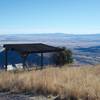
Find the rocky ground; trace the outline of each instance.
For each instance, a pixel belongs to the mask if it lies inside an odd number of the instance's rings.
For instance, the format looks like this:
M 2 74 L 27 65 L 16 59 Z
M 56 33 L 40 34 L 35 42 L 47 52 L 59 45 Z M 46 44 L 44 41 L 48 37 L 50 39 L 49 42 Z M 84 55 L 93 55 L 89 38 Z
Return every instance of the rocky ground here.
M 50 96 L 46 97 L 46 96 L 39 95 L 35 95 L 29 94 L 28 95 L 22 94 L 18 94 L 4 93 L 0 93 L 0 100 L 56 100 L 56 97 Z

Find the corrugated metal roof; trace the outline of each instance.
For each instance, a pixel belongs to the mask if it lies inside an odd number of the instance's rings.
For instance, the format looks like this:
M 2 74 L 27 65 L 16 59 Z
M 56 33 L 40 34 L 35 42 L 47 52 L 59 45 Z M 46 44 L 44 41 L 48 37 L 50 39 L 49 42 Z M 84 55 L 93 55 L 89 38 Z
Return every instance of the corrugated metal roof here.
M 49 52 L 55 52 L 60 51 L 63 49 L 56 47 L 45 44 L 39 43 L 35 43 L 33 44 L 4 44 L 4 46 L 3 47 L 9 50 L 13 50 L 23 53 L 23 52 L 28 53 L 36 53 Z

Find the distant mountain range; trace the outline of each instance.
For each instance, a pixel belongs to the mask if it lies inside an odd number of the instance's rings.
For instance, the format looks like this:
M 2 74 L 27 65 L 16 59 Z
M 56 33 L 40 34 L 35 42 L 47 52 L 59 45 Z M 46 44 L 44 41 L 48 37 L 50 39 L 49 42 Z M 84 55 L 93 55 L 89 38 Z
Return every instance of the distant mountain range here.
M 39 41 L 48 39 L 55 40 L 56 39 L 60 40 L 64 39 L 73 41 L 72 40 L 74 39 L 75 40 L 79 39 L 77 40 L 87 40 L 85 41 L 89 40 L 88 41 L 92 40 L 93 42 L 93 40 L 100 41 L 100 34 L 93 34 L 83 35 L 85 34 L 81 35 L 78 34 L 74 35 L 76 34 L 71 34 L 57 33 L 50 33 L 52 34 L 48 33 L 46 34 L 40 33 L 42 34 L 12 34 L 4 35 L 0 35 L 0 42 L 3 42 L 1 41 L 6 42 L 12 41 L 10 42 L 14 41 L 18 42 L 19 41 L 23 42 L 24 41 L 28 42 L 26 41 L 32 41 L 33 42 L 37 40 L 37 41 L 41 40 Z

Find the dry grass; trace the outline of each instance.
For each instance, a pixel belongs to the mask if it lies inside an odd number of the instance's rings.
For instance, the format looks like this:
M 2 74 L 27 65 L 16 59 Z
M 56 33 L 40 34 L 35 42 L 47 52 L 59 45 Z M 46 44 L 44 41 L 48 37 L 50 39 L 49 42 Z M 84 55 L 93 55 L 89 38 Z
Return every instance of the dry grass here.
M 4 91 L 21 92 L 28 92 L 30 91 L 35 93 L 48 94 L 64 96 L 69 97 L 74 97 L 81 100 L 100 100 L 100 65 L 93 67 L 88 66 L 86 67 L 68 67 L 64 66 L 63 68 L 48 68 L 43 70 L 39 70 L 35 71 L 36 70 L 31 71 L 13 72 L 1 72 L 0 75 L 0 91 Z

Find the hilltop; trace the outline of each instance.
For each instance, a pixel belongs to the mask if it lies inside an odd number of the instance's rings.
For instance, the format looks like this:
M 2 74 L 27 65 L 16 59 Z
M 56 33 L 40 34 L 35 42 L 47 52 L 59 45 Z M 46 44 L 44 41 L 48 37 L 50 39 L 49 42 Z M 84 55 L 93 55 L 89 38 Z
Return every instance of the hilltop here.
M 44 98 L 44 100 L 100 100 L 100 65 L 96 66 L 88 66 L 74 67 L 70 67 L 65 65 L 61 68 L 57 68 L 51 67 L 41 70 L 37 70 L 25 71 L 21 70 L 17 71 L 13 71 L 5 72 L 3 70 L 0 74 L 0 91 L 3 93 L 0 93 L 0 98 L 7 98 L 2 100 L 13 100 L 17 98 L 20 100 L 37 100 L 36 97 L 39 100 L 43 100 L 41 99 Z M 11 99 L 6 99 L 9 98 Z M 6 92 L 8 93 L 5 93 Z

